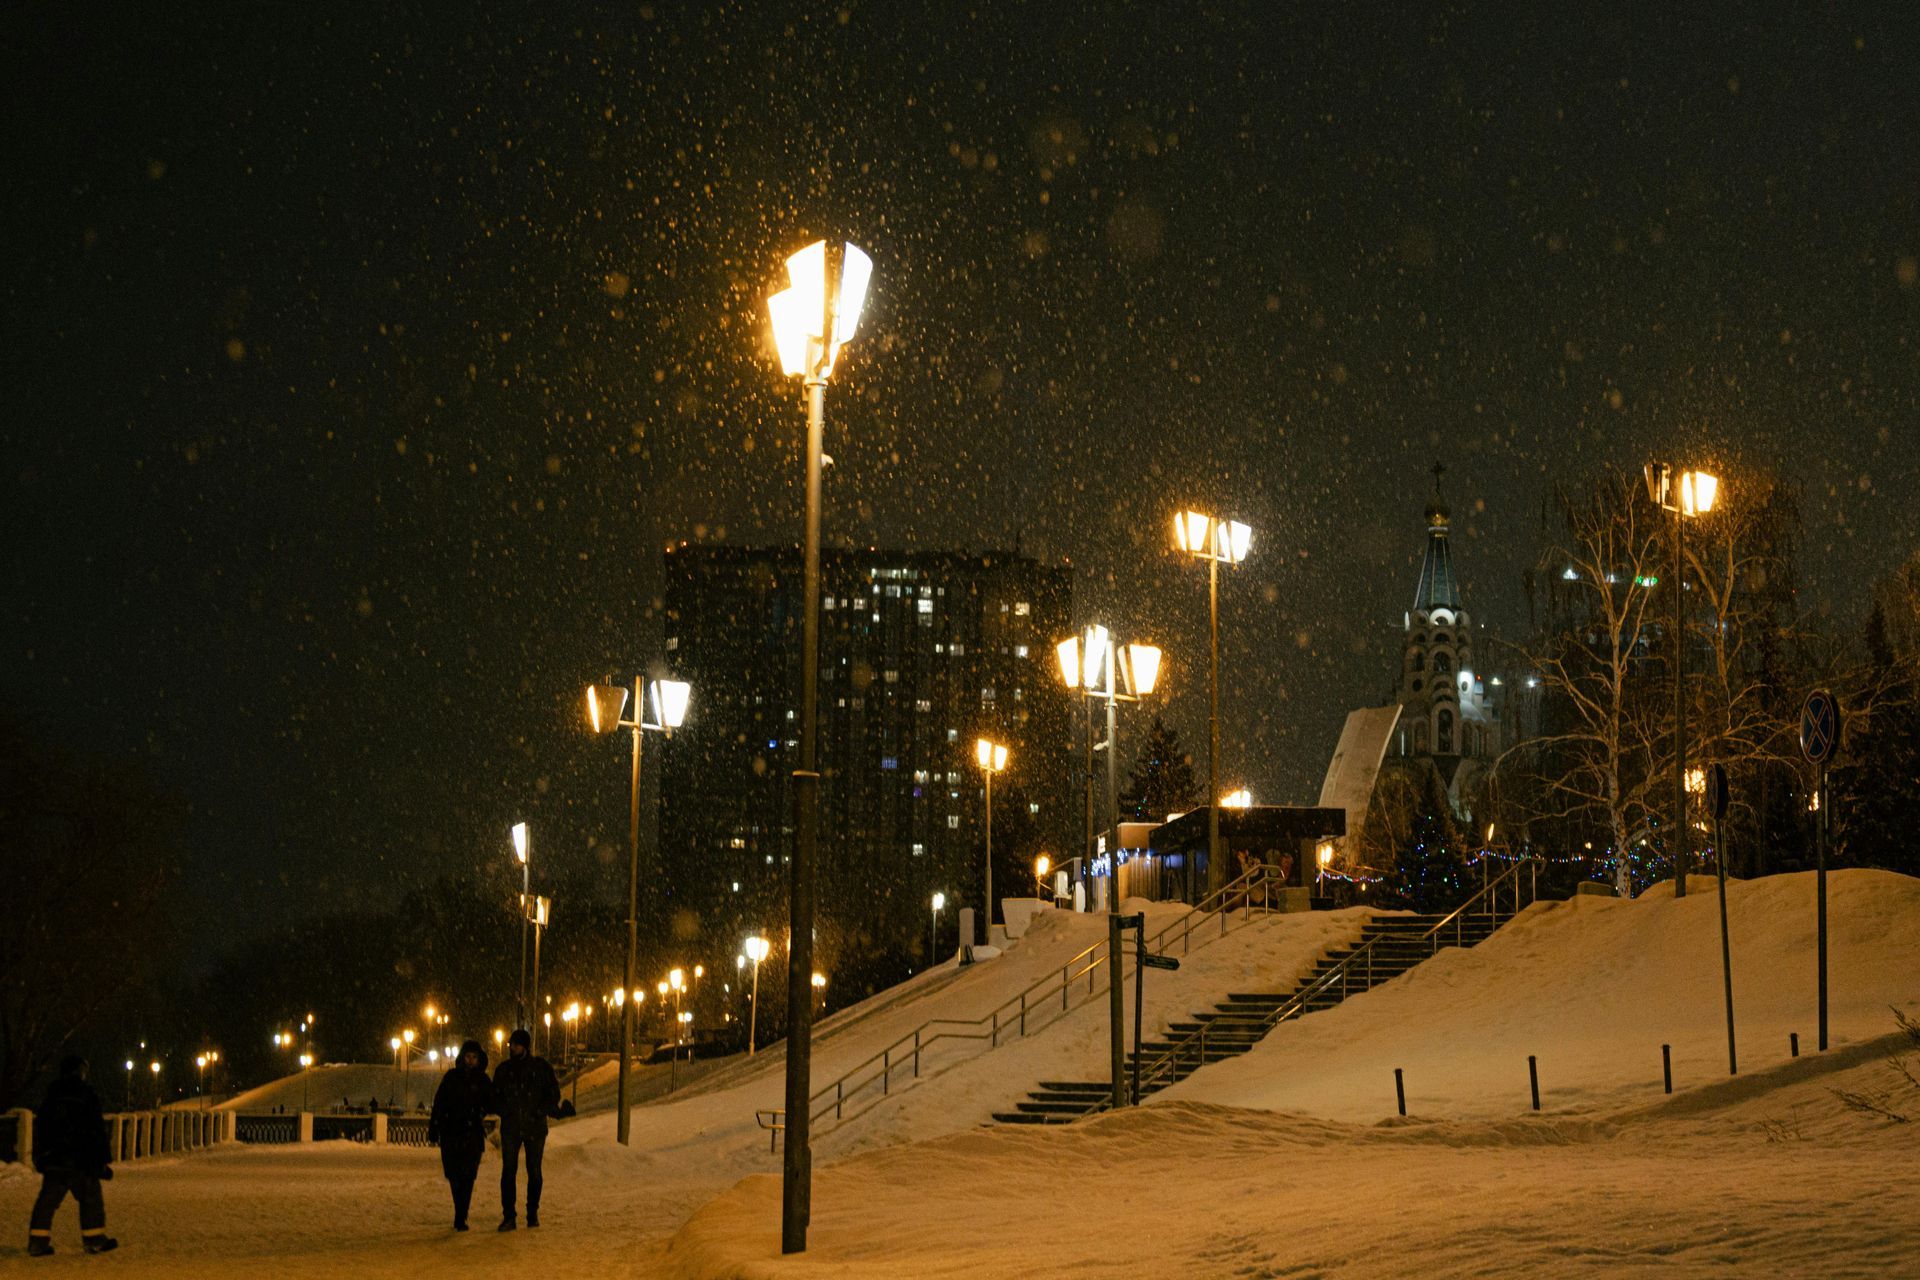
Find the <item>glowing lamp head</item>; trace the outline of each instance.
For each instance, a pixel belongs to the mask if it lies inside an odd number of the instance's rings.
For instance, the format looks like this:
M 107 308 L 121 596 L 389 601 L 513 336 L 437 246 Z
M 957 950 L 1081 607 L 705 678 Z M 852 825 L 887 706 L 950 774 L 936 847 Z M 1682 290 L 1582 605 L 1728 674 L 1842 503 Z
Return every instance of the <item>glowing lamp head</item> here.
M 1222 797 L 1220 803 L 1223 808 L 1247 809 L 1252 807 L 1252 799 L 1250 790 L 1244 787 L 1235 790 Z
M 586 706 L 588 721 L 591 731 L 596 734 L 607 734 L 615 732 L 620 726 L 620 720 L 629 691 L 623 686 L 594 684 L 588 687 L 586 693 Z
M 694 976 L 696 980 L 700 979 L 704 977 L 704 965 L 696 964 L 694 971 Z
M 402 1032 L 402 1038 L 406 1044 L 410 1045 L 416 1040 L 416 1034 L 413 1030 L 409 1029 Z
M 946 895 L 942 892 L 936 892 L 932 895 L 931 902 L 932 910 L 936 912 L 943 910 L 946 904 Z
M 1055 646 L 1063 681 L 1070 690 L 1080 688 L 1082 675 L 1080 641 L 1077 636 L 1060 641 Z
M 690 702 L 690 683 L 673 680 L 656 680 L 650 686 L 652 699 L 660 726 L 669 731 L 679 728 L 684 722 Z
M 302 1054 L 300 1058 L 300 1064 L 303 1068 L 310 1068 L 313 1064 L 313 1057 L 309 1054 Z
M 1334 852 L 1334 844 L 1329 840 L 1323 840 L 1318 843 L 1316 850 L 1316 856 L 1319 867 L 1323 870 L 1329 866 L 1333 858 Z
M 676 992 L 683 990 L 685 986 L 685 973 L 683 969 L 677 967 L 669 971 L 668 982 L 670 989 Z
M 397 1053 L 401 1047 L 402 1043 L 401 1039 L 397 1036 L 390 1039 L 390 1049 Z
M 1713 509 L 1717 494 L 1718 479 L 1714 475 L 1699 471 L 1685 471 L 1680 474 L 1679 505 L 1683 515 L 1694 516 L 1709 514 Z
M 818 971 L 814 971 L 811 977 L 811 984 L 815 990 L 822 990 L 827 984 L 827 980 L 824 974 Z
M 1043 854 L 1037 857 L 1035 861 L 1035 871 L 1036 877 L 1044 878 L 1051 868 L 1051 860 L 1047 855 Z
M 528 826 L 525 822 L 516 822 L 511 828 L 511 838 L 516 860 L 523 864 L 528 863 L 530 842 Z
M 745 947 L 745 954 L 757 964 L 763 961 L 770 952 L 770 943 L 764 936 L 754 936 L 746 940 Z
M 150 1063 L 150 1069 L 153 1074 L 157 1076 L 161 1072 L 162 1066 L 158 1060 L 155 1060 Z
M 625 988 L 616 988 L 612 996 L 612 1000 L 615 1006 L 619 1007 L 623 1007 L 627 997 Z
M 979 767 L 990 773 L 1003 771 L 1006 765 L 1009 750 L 1004 746 L 984 738 L 976 740 L 976 760 Z
M 1090 690 L 1098 690 L 1109 686 L 1108 669 L 1112 648 L 1110 634 L 1105 626 L 1096 624 L 1089 627 L 1085 635 L 1082 662 L 1082 686 Z
M 132 1060 L 126 1060 L 124 1064 L 126 1071 L 131 1072 L 134 1068 L 134 1064 Z
M 822 239 L 798 251 L 787 259 L 789 287 L 767 299 L 775 344 L 784 374 L 824 380 L 831 372 L 841 346 L 853 338 L 871 280 L 872 264 L 867 254 L 851 244 L 842 245 L 837 266 L 829 262 L 828 243 Z
M 1194 555 L 1206 554 L 1209 549 L 1211 518 L 1201 512 L 1185 511 L 1175 515 L 1175 543 L 1180 551 Z
M 1162 665 L 1162 650 L 1155 645 L 1131 644 L 1127 646 L 1128 668 L 1133 694 L 1144 697 L 1151 694 L 1156 686 Z
M 195 1058 L 196 1067 L 203 1069 L 207 1066 L 208 1060 L 205 1055 L 200 1055 Z

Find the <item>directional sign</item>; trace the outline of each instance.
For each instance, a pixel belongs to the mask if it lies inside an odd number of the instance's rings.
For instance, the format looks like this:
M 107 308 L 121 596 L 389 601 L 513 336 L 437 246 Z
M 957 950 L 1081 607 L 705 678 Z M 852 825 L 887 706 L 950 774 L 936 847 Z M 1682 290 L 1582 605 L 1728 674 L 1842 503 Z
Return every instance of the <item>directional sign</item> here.
M 1708 771 L 1707 790 L 1707 798 L 1711 815 L 1717 821 L 1725 816 L 1729 800 L 1729 783 L 1726 769 L 1723 765 L 1715 764 Z
M 1817 766 L 1826 764 L 1836 750 L 1840 736 L 1840 714 L 1837 701 L 1830 692 L 1820 689 L 1809 694 L 1803 708 L 1800 731 L 1800 744 L 1803 754 L 1809 762 Z
M 1148 953 L 1144 953 L 1141 957 L 1141 961 L 1146 967 L 1166 970 L 1177 970 L 1181 967 L 1178 959 L 1170 956 Z

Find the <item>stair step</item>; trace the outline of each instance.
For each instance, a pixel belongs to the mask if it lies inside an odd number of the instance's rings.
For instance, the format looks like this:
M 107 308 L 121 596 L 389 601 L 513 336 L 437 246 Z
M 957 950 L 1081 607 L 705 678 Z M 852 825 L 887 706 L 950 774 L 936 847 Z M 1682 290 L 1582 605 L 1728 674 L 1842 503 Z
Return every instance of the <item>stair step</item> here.
M 1016 1109 L 1024 1113 L 1056 1115 L 1082 1115 L 1092 1110 L 1098 1100 L 1064 1102 L 1038 1101 L 1029 1099 L 1016 1102 Z
M 1045 1125 L 1069 1123 L 1077 1117 L 1056 1117 L 1047 1115 L 1021 1112 L 995 1112 L 992 1117 L 997 1123 L 1015 1125 Z
M 1038 1086 L 1040 1090 L 1055 1093 L 1087 1093 L 1098 1097 L 1110 1094 L 1111 1087 L 1109 1082 L 1083 1081 L 1069 1082 L 1043 1081 Z

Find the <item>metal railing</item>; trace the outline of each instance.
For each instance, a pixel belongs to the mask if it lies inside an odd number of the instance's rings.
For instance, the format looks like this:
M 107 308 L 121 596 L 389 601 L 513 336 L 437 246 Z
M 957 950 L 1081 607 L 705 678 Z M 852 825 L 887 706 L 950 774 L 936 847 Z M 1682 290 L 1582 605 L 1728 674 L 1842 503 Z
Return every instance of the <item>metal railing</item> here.
M 242 1113 L 237 1116 L 235 1121 L 237 1141 L 250 1144 L 291 1144 L 298 1141 L 299 1129 L 299 1117 L 297 1113 Z
M 1528 902 L 1537 900 L 1539 857 L 1520 858 L 1496 876 L 1490 876 L 1483 859 L 1483 889 L 1423 933 L 1412 937 L 1387 932 L 1377 935 L 1258 1020 L 1237 1018 L 1233 1024 L 1238 1039 L 1256 1028 L 1260 1037 L 1283 1021 L 1298 1016 L 1337 985 L 1343 1001 L 1354 982 L 1364 976 L 1363 992 L 1373 985 L 1375 949 L 1384 943 L 1394 947 L 1426 945 L 1430 957 L 1444 945 L 1463 946 L 1467 920 L 1482 914 L 1493 929 L 1499 927 L 1503 889 L 1511 892 L 1512 907 L 1505 917 L 1510 920 L 1521 911 L 1521 870 L 1529 870 Z M 1206 1064 L 1210 1023 L 1203 1021 L 1197 1028 L 1181 1033 L 1150 1058 L 1143 1058 L 1135 1082 L 1134 1103 L 1146 1093 L 1185 1077 L 1180 1069 L 1191 1061 L 1191 1071 Z M 1111 1108 L 1111 1099 L 1104 1099 L 1088 1115 Z M 1445 940 L 1450 929 L 1452 941 Z
M 1058 975 L 1044 978 L 981 1017 L 971 1020 L 932 1018 L 811 1094 L 811 1119 L 818 1122 L 831 1115 L 837 1125 L 856 1117 L 893 1094 L 894 1075 L 903 1075 L 903 1088 L 920 1079 L 923 1056 L 940 1041 L 986 1041 L 985 1053 L 1047 1026 L 1105 990 L 1099 979 L 1109 964 L 1106 940 L 1086 948 L 1061 965 Z M 1145 942 L 1150 951 L 1165 951 L 1177 943 L 1183 955 L 1218 939 L 1251 922 L 1257 913 L 1271 913 L 1280 884 L 1280 868 L 1258 863 L 1157 931 Z M 757 1113 L 759 1126 L 777 1133 L 784 1128 L 784 1110 Z M 1219 925 L 1217 933 L 1205 917 L 1216 912 Z

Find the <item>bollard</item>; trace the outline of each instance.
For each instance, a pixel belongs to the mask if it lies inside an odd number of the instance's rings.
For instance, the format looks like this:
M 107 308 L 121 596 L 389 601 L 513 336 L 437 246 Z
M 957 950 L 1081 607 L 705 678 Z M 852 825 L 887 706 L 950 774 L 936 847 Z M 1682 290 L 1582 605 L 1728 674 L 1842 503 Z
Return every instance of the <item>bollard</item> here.
M 1405 1117 L 1407 1113 L 1406 1108 L 1402 1068 L 1395 1068 L 1394 1072 L 1398 1112 L 1401 1117 Z
M 1792 1032 L 1789 1037 L 1790 1043 L 1790 1056 L 1794 1058 L 1798 1058 L 1799 1048 L 1797 1032 Z
M 1537 1063 L 1535 1055 L 1529 1055 L 1528 1060 L 1533 1110 L 1537 1111 L 1541 1110 L 1537 1070 Z
M 1663 1044 L 1662 1049 L 1664 1084 L 1664 1092 L 1671 1095 L 1673 1088 L 1670 1049 L 1670 1045 Z

